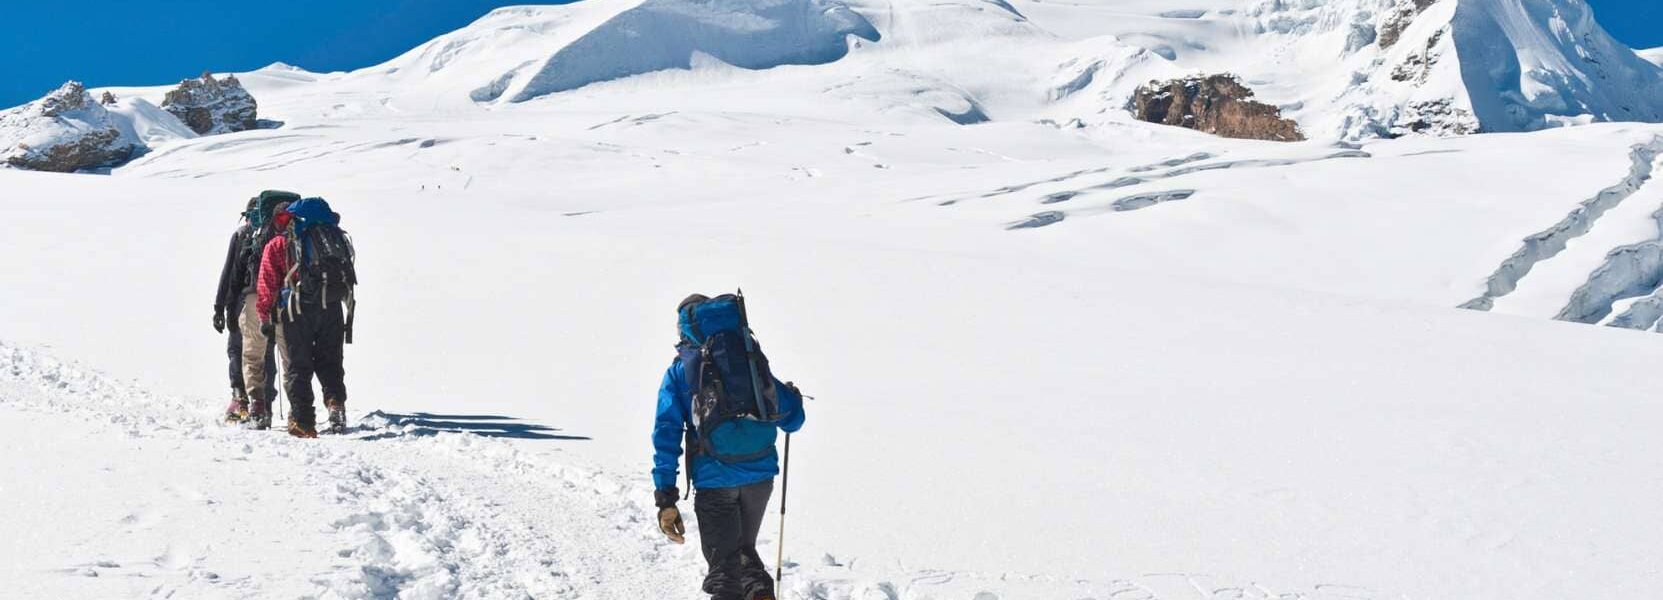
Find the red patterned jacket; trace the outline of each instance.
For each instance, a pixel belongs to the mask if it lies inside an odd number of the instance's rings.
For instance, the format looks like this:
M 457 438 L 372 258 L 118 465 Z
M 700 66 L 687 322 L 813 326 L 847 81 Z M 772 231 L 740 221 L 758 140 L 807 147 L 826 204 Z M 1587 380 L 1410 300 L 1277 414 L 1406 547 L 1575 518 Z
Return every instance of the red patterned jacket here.
M 257 310 L 262 323 L 269 321 L 284 285 L 284 281 L 289 269 L 289 256 L 286 236 L 274 236 L 263 249 L 257 287 Z

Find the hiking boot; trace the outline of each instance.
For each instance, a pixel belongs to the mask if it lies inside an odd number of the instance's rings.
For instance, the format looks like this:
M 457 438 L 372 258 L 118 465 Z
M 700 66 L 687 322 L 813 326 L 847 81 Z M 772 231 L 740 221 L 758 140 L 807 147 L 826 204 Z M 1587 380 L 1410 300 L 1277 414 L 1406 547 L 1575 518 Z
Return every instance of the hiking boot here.
M 328 419 L 328 426 L 325 433 L 340 435 L 346 433 L 347 429 L 344 408 L 335 408 L 329 410 Z
M 308 439 L 316 438 L 318 434 L 313 424 L 302 423 L 296 419 L 290 418 L 288 425 L 288 432 L 292 437 Z
M 247 421 L 249 417 L 249 403 L 246 397 L 241 393 L 234 391 L 232 399 L 226 410 L 224 417 L 224 421 L 229 424 L 238 424 Z
M 346 418 L 343 401 L 325 398 L 324 405 L 328 412 L 328 425 L 325 432 L 332 434 L 343 434 L 347 431 L 346 422 Z
M 270 402 L 255 402 L 248 416 L 247 422 L 250 429 L 257 430 L 270 430 L 272 423 L 272 414 Z

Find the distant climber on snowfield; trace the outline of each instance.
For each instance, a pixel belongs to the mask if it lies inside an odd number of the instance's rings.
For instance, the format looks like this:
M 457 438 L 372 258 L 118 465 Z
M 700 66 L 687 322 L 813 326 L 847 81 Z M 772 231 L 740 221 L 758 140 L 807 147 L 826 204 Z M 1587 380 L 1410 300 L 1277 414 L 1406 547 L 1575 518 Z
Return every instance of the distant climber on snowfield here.
M 251 232 L 246 249 L 243 253 L 245 280 L 242 288 L 239 317 L 239 330 L 242 337 L 242 363 L 245 391 L 250 398 L 249 427 L 258 430 L 270 429 L 272 420 L 272 404 L 276 398 L 276 362 L 272 356 L 276 341 L 262 328 L 257 303 L 257 284 L 263 249 L 268 239 L 277 233 L 273 216 L 283 210 L 289 202 L 298 201 L 301 197 L 290 192 L 267 190 L 256 196 L 254 209 L 249 215 Z
M 250 272 L 248 258 L 255 233 L 251 218 L 258 204 L 258 198 L 251 198 L 247 204 L 239 226 L 232 235 L 220 276 L 215 303 L 213 325 L 216 332 L 225 333 L 229 329 L 227 351 L 232 399 L 225 416 L 227 423 L 243 423 L 249 419 L 250 404 L 242 366 L 243 336 L 238 317 L 242 311 L 245 296 L 253 290 L 253 276 Z M 265 372 L 275 371 L 275 357 L 271 353 L 271 341 L 267 340 Z M 269 398 L 275 395 L 275 379 L 267 377 L 263 396 Z
M 694 294 L 678 305 L 679 353 L 662 380 L 653 435 L 655 499 L 661 531 L 674 543 L 684 543 L 685 527 L 676 504 L 680 494 L 676 482 L 684 439 L 686 444 L 686 469 L 695 494 L 694 504 L 703 554 L 710 568 L 701 588 L 716 600 L 775 600 L 774 584 L 756 548 L 758 534 L 780 467 L 775 445 L 778 431 L 796 432 L 805 421 L 802 396 L 794 385 L 776 380 L 749 327 L 742 295 L 725 295 L 714 298 Z
M 339 227 L 340 218 L 322 198 L 307 198 L 289 206 L 274 219 L 281 235 L 275 236 L 264 246 L 259 272 L 257 309 L 263 332 L 276 336 L 285 371 L 284 387 L 290 402 L 289 435 L 310 439 L 317 436 L 312 378 L 316 373 L 329 412 L 329 433 L 346 432 L 345 403 L 347 399 L 343 362 L 344 344 L 351 342 L 356 282 L 355 251 L 347 234 Z

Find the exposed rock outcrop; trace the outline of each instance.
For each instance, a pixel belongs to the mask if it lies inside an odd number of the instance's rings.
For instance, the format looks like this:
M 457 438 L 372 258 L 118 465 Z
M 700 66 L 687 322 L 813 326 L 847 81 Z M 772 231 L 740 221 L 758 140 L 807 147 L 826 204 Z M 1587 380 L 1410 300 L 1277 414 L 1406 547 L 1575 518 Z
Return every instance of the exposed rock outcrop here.
M 177 88 L 167 93 L 161 107 L 187 125 L 193 131 L 202 135 L 229 133 L 257 128 L 257 102 L 232 74 L 216 81 L 211 72 L 204 72 L 200 78 L 183 80 Z
M 1404 32 L 1422 12 L 1439 0 L 1398 0 L 1394 6 L 1388 11 L 1384 22 L 1380 28 L 1378 38 L 1381 48 L 1390 48 L 1398 42 Z
M 0 112 L 0 162 L 13 167 L 44 171 L 69 172 L 118 165 L 143 152 L 145 147 L 130 134 L 124 131 L 104 106 L 96 102 L 80 82 L 70 81 L 38 101 Z
M 117 103 L 117 99 L 111 92 L 106 90 L 102 94 L 99 102 L 103 105 L 109 106 Z
M 1139 88 L 1132 98 L 1132 109 L 1136 118 L 1148 122 L 1179 126 L 1229 138 L 1281 141 L 1300 141 L 1305 139 L 1294 121 L 1282 118 L 1280 108 L 1252 100 L 1255 94 L 1233 75 L 1222 74 L 1202 77 L 1198 76 L 1162 82 L 1154 81 Z
M 1435 137 L 1447 137 L 1468 135 L 1480 132 L 1480 124 L 1472 113 L 1456 106 L 1452 99 L 1437 99 L 1436 100 L 1409 102 L 1403 108 L 1401 117 L 1389 131 L 1388 137 L 1400 137 L 1413 134 L 1427 135 Z

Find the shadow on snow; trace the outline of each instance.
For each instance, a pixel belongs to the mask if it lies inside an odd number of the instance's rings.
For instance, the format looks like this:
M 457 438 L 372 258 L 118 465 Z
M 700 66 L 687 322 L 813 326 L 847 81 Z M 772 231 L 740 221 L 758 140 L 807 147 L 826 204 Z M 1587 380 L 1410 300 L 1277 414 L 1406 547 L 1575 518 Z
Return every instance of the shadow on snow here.
M 501 415 L 465 415 L 418 412 L 405 414 L 376 411 L 366 417 L 365 421 L 384 421 L 385 425 L 369 427 L 370 435 L 360 438 L 364 440 L 376 440 L 407 436 L 432 436 L 443 432 L 464 433 L 497 438 L 540 440 L 586 441 L 592 437 L 558 434 L 560 429 Z M 387 430 L 394 426 L 400 427 L 397 431 Z

